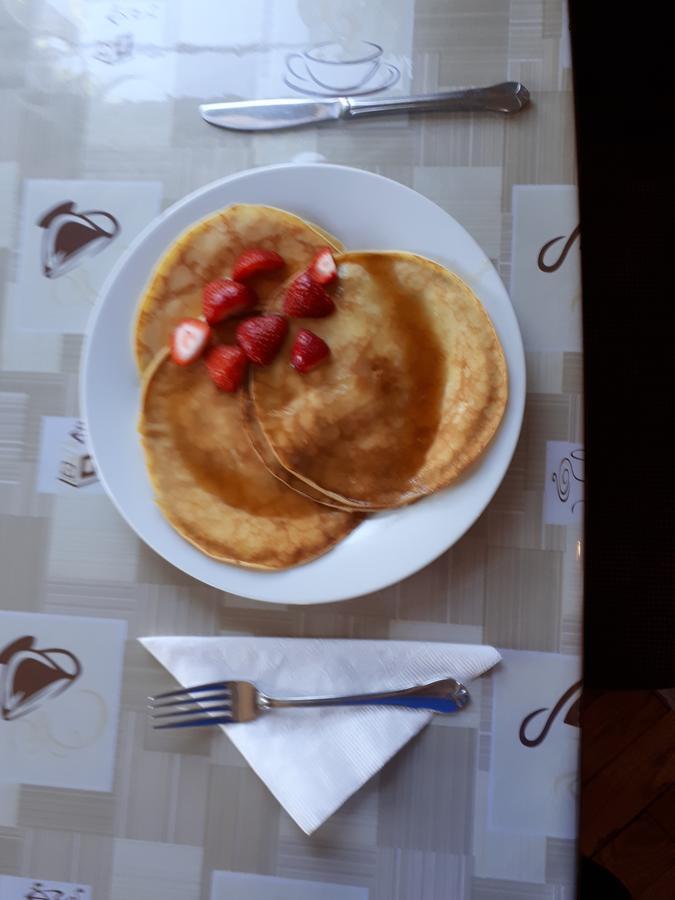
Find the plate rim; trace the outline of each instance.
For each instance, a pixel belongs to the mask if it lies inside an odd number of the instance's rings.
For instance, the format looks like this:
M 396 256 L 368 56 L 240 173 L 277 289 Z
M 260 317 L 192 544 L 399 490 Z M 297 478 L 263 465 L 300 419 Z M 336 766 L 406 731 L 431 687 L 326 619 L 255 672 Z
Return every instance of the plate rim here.
M 200 187 L 177 200 L 150 221 L 132 241 L 113 266 L 101 287 L 87 323 L 79 371 L 79 398 L 80 414 L 87 426 L 89 447 L 102 486 L 117 511 L 139 539 L 168 563 L 197 581 L 223 592 L 267 603 L 290 605 L 318 605 L 352 599 L 392 586 L 426 567 L 458 542 L 484 512 L 502 483 L 511 463 L 521 433 L 527 389 L 525 352 L 519 323 L 507 288 L 489 257 L 468 230 L 440 205 L 424 194 L 391 178 L 366 169 L 327 162 L 285 162 L 250 168 L 235 172 Z M 289 170 L 307 169 L 353 173 L 393 185 L 396 189 L 420 199 L 448 218 L 479 250 L 496 277 L 512 321 L 515 343 L 510 345 L 507 360 L 509 368 L 509 392 L 508 405 L 512 405 L 517 425 L 514 429 L 511 444 L 501 457 L 499 478 L 482 503 L 462 522 L 461 529 L 448 542 L 425 553 L 421 551 L 413 565 L 391 576 L 385 573 L 361 590 L 343 589 L 324 591 L 319 598 L 299 599 L 263 596 L 258 592 L 237 587 L 231 590 L 216 580 L 195 572 L 170 558 L 161 548 L 138 530 L 117 498 L 101 468 L 94 438 L 89 430 L 88 373 L 96 326 L 116 281 L 144 243 L 162 224 L 183 208 L 231 183 L 263 173 L 274 173 Z M 221 566 L 228 570 L 243 571 L 257 582 L 302 571 L 303 566 L 277 572 L 260 571 L 222 562 Z M 522 390 L 515 396 L 512 390 L 513 376 L 511 367 L 521 375 Z M 452 485 L 418 503 L 427 504 L 452 489 Z M 171 241 L 193 224 L 212 213 L 206 212 L 178 231 Z M 128 353 L 132 353 L 131 327 Z M 410 507 L 395 511 L 404 514 Z M 319 563 L 323 556 L 307 564 Z M 352 535 L 364 526 L 360 524 Z

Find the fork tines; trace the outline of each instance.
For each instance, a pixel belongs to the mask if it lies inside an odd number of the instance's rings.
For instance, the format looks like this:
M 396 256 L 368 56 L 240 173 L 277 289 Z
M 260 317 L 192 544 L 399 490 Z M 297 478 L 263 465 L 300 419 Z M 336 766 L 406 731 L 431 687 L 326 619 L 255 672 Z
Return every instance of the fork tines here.
M 231 692 L 225 682 L 217 682 L 166 692 L 148 698 L 153 719 L 170 718 L 169 722 L 153 725 L 154 730 L 204 726 L 211 726 L 215 724 L 227 724 L 232 722 Z M 166 709 L 167 711 L 155 712 L 159 709 Z

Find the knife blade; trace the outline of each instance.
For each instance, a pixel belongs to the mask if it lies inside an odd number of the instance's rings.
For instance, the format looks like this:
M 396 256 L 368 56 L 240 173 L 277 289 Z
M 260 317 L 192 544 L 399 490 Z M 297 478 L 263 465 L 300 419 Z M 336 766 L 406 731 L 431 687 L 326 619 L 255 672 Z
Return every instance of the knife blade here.
M 275 130 L 343 119 L 347 120 L 368 115 L 419 112 L 463 112 L 480 111 L 504 113 L 517 112 L 529 103 L 529 91 L 519 82 L 506 82 L 495 85 L 426 95 L 402 97 L 396 96 L 369 99 L 337 97 L 320 100 L 297 98 L 285 98 L 200 104 L 199 111 L 206 122 L 221 128 L 243 131 L 258 131 Z

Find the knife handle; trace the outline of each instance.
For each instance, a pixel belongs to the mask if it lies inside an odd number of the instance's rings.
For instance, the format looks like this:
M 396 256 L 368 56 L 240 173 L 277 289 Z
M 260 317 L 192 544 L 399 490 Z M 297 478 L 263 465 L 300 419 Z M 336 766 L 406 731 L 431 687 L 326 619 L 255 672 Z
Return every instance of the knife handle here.
M 408 112 L 427 112 L 486 111 L 506 113 L 517 112 L 529 102 L 529 92 L 521 82 L 506 82 L 496 85 L 428 95 L 401 97 L 389 97 L 367 100 L 351 98 L 346 98 L 346 117 L 356 117 L 381 113 Z

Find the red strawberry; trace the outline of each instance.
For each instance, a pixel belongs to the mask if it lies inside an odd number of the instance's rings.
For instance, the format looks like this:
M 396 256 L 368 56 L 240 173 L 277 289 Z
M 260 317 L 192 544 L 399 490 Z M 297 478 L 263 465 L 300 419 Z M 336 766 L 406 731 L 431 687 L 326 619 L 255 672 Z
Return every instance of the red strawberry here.
M 303 272 L 292 282 L 287 291 L 284 301 L 284 310 L 289 316 L 318 318 L 330 315 L 335 309 L 333 301 L 322 285 L 315 282 L 310 276 L 308 272 Z
M 276 356 L 288 331 L 288 321 L 281 315 L 266 315 L 246 319 L 237 326 L 236 337 L 238 343 L 251 361 L 260 365 L 268 365 Z
M 325 247 L 318 252 L 313 259 L 307 271 L 312 280 L 320 284 L 327 284 L 333 281 L 337 276 L 337 269 L 335 261 L 331 251 L 329 247 Z
M 235 263 L 232 276 L 236 280 L 245 280 L 250 277 L 257 274 L 264 274 L 277 271 L 285 265 L 283 258 L 277 252 L 257 248 L 253 248 L 242 253 Z
M 201 356 L 210 338 L 211 330 L 208 324 L 196 318 L 186 318 L 179 322 L 172 333 L 170 347 L 172 360 L 179 365 L 188 365 Z
M 220 344 L 211 349 L 204 359 L 211 379 L 221 391 L 234 392 L 238 389 L 244 377 L 247 366 L 247 357 L 241 348 L 235 345 Z
M 203 312 L 206 319 L 210 324 L 217 324 L 230 317 L 249 310 L 256 306 L 257 300 L 255 293 L 248 287 L 231 279 L 224 278 L 207 283 L 203 289 Z
M 330 348 L 321 338 L 309 330 L 301 329 L 298 333 L 292 348 L 290 361 L 292 366 L 299 372 L 303 374 L 311 370 L 330 355 Z

